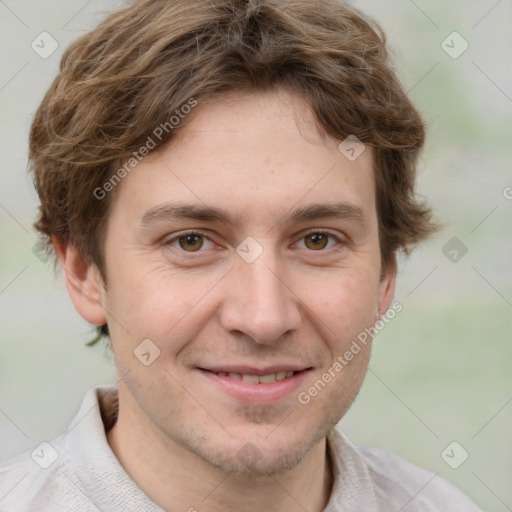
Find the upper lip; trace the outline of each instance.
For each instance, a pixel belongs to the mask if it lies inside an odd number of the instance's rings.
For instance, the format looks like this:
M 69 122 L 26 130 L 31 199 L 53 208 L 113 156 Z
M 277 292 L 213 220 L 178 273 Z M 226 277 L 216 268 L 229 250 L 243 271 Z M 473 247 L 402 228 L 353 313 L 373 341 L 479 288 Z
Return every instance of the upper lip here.
M 215 373 L 219 372 L 234 373 L 238 374 L 262 376 L 276 373 L 293 371 L 298 372 L 310 368 L 301 364 L 276 364 L 262 368 L 246 365 L 223 365 L 203 366 L 198 368 L 203 370 L 207 370 Z

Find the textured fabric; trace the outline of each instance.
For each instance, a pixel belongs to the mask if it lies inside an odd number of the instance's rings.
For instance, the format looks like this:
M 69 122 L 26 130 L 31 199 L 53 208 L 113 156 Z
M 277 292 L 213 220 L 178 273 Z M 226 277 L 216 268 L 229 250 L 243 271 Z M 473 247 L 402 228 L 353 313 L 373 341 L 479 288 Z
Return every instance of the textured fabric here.
M 110 448 L 105 433 L 115 422 L 117 415 L 117 389 L 111 386 L 100 386 L 88 391 L 78 413 L 65 434 L 47 444 L 0 464 L 0 512 L 162 512 L 128 476 Z M 355 446 L 337 429 L 328 436 L 328 445 L 333 466 L 334 486 L 325 512 L 432 512 L 436 511 L 481 512 L 465 495 L 438 476 L 423 470 L 392 454 L 379 449 Z

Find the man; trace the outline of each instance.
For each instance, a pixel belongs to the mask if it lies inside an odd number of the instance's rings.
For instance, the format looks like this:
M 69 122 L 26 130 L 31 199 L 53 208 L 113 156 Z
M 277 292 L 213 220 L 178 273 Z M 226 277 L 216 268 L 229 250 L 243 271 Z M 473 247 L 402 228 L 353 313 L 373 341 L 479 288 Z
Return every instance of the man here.
M 414 199 L 415 163 L 424 138 L 424 125 L 388 64 L 384 39 L 378 28 L 364 16 L 340 0 L 247 0 L 144 0 L 121 9 L 72 45 L 64 55 L 60 72 L 35 115 L 30 138 L 30 158 L 42 207 L 36 226 L 61 263 L 70 297 L 79 313 L 111 342 L 119 377 L 117 385 L 90 390 L 67 433 L 44 446 L 31 458 L 27 453 L 3 464 L 0 470 L 0 510 L 39 511 L 314 511 L 478 511 L 468 498 L 445 481 L 385 451 L 355 447 L 335 426 L 349 408 L 363 381 L 377 324 L 400 309 L 393 301 L 397 250 L 407 251 L 435 230 L 429 209 Z

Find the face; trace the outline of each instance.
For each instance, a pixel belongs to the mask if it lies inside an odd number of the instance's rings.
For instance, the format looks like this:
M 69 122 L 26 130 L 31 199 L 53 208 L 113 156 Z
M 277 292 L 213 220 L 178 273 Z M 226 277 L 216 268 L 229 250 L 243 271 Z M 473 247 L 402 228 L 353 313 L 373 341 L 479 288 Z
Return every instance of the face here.
M 360 387 L 368 364 L 370 342 L 340 368 L 332 369 L 362 331 L 375 323 L 377 314 L 388 309 L 393 291 L 394 274 L 381 279 L 372 155 L 369 148 L 352 163 L 338 149 L 339 141 L 320 135 L 308 108 L 296 97 L 283 91 L 247 96 L 230 96 L 197 106 L 177 138 L 163 150 L 147 157 L 116 187 L 112 201 L 105 242 L 107 287 L 101 294 L 120 377 L 120 403 L 169 446 L 182 446 L 213 466 L 232 472 L 270 475 L 295 466 L 328 433 L 348 409 Z

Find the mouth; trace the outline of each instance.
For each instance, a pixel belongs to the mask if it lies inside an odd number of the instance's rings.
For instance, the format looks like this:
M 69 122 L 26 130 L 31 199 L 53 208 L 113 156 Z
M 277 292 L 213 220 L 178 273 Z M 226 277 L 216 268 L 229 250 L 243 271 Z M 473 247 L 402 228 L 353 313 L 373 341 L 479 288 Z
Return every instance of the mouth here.
M 248 383 L 257 384 L 267 384 L 286 379 L 292 377 L 300 371 L 280 371 L 273 373 L 269 373 L 262 375 L 252 374 L 248 373 L 244 373 L 230 372 L 224 371 L 210 372 L 222 377 L 226 377 L 240 381 Z M 203 370 L 206 371 L 211 371 L 209 370 Z
M 287 365 L 263 368 L 235 367 L 197 368 L 202 377 L 208 379 L 209 385 L 214 390 L 235 399 L 239 402 L 251 404 L 271 404 L 293 396 L 302 384 L 306 376 L 314 368 Z

